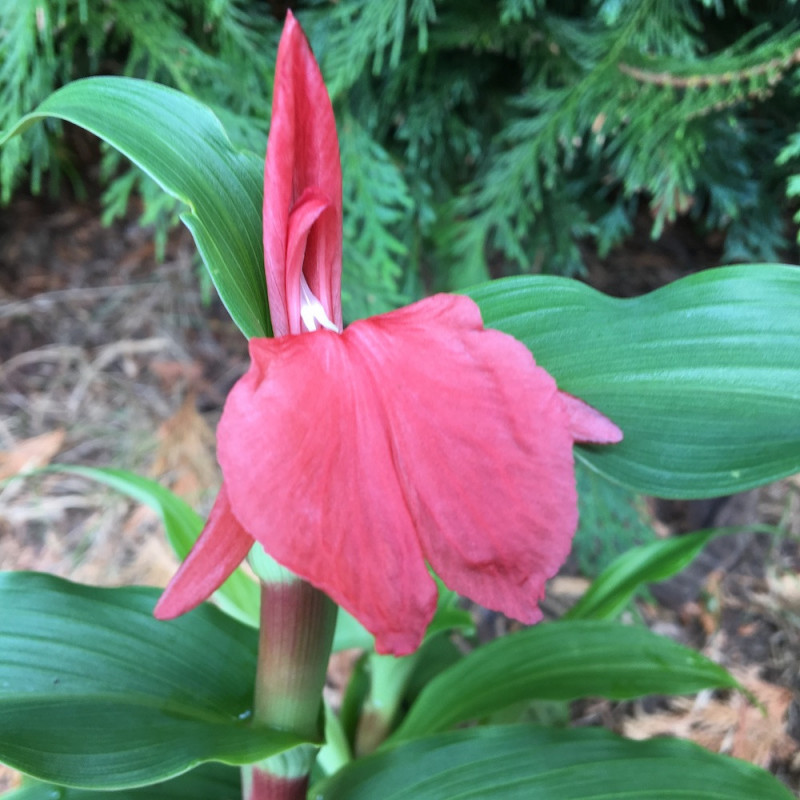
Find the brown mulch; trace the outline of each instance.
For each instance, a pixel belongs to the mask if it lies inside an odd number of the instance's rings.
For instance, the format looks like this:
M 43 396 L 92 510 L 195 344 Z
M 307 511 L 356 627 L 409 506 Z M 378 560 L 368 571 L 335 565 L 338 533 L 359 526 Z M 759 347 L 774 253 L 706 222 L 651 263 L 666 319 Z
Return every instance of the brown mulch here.
M 128 219 L 103 228 L 98 202 L 56 204 L 22 196 L 0 215 L 0 480 L 16 473 L 54 463 L 118 467 L 158 478 L 201 509 L 208 508 L 219 480 L 214 454 L 214 425 L 226 393 L 246 367 L 246 346 L 216 302 L 207 307 L 201 302 L 199 268 L 190 236 L 182 230 L 171 235 L 164 262 L 155 261 L 152 234 Z M 0 485 L 0 569 L 36 569 L 95 585 L 165 584 L 177 565 L 154 514 L 95 483 L 73 476 L 50 474 Z M 0 767 L 0 792 L 17 780 Z
M 97 203 L 71 204 L 65 209 L 52 208 L 48 202 L 23 198 L 3 213 L 0 233 L 0 448 L 8 462 L 22 458 L 25 467 L 43 466 L 51 461 L 125 468 L 183 484 L 184 495 L 201 504 L 216 480 L 212 432 L 216 414 L 230 386 L 246 366 L 244 341 L 220 322 L 221 312 L 201 306 L 193 244 L 182 230 L 172 237 L 164 263 L 155 262 L 151 233 L 127 221 L 103 228 Z M 119 525 L 130 515 L 130 504 L 78 477 L 49 476 L 10 483 L 0 491 L 0 568 L 42 568 L 97 583 L 162 582 L 172 563 L 150 576 L 143 553 L 156 546 L 137 537 L 118 536 Z M 197 474 L 194 488 L 187 485 L 175 439 L 181 439 L 186 470 Z M 185 442 L 195 440 L 195 453 Z
M 19 471 L 56 462 L 120 467 L 158 478 L 203 510 L 208 508 L 219 478 L 214 457 L 213 432 L 226 392 L 246 367 L 246 345 L 216 300 L 203 304 L 200 271 L 190 237 L 183 230 L 172 233 L 164 262 L 156 262 L 151 234 L 128 219 L 103 228 L 98 203 L 51 202 L 22 196 L 0 214 L 0 480 Z M 782 537 L 747 534 L 716 540 L 680 579 L 654 590 L 653 600 L 638 607 L 652 629 L 692 645 L 731 668 L 762 703 L 764 714 L 734 693 L 703 693 L 696 699 L 663 698 L 624 704 L 584 703 L 574 710 L 582 724 L 604 724 L 629 736 L 679 735 L 763 765 L 800 790 L 800 500 L 800 481 L 797 477 L 737 498 L 704 505 L 671 504 L 654 507 L 664 536 L 702 527 L 758 522 L 778 526 Z M 164 584 L 176 566 L 153 515 L 99 486 L 77 477 L 50 474 L 0 485 L 0 569 L 38 569 L 97 585 Z M 646 235 L 636 238 L 627 254 L 592 263 L 592 281 L 601 289 L 620 295 L 635 294 L 679 277 L 688 265 L 712 264 L 719 251 L 713 240 L 694 239 L 682 228 L 664 243 L 648 245 Z M 557 606 L 587 585 L 579 579 L 554 580 L 550 600 Z M 0 792 L 16 779 L 0 770 Z

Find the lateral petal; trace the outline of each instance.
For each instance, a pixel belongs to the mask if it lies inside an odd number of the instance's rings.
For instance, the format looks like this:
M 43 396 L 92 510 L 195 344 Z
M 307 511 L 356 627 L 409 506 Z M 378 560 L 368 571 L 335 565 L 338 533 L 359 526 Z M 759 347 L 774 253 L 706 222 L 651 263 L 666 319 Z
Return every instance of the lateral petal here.
M 375 634 L 378 651 L 407 654 L 417 648 L 436 607 L 436 587 L 428 572 L 396 472 L 392 441 L 378 392 L 358 347 L 351 347 L 348 336 L 321 330 L 312 333 L 250 341 L 251 369 L 230 392 L 218 430 L 218 452 L 233 510 L 239 520 L 274 559 L 327 593 Z
M 439 295 L 406 308 L 350 326 L 351 337 L 358 338 L 360 351 L 368 354 L 389 420 L 396 471 L 426 560 L 450 588 L 490 608 L 529 623 L 542 617 L 538 607 L 546 580 L 554 575 L 567 557 L 578 518 L 570 422 L 552 377 L 536 364 L 526 347 L 508 335 L 483 328 L 478 308 L 469 298 Z
M 273 329 L 276 337 L 290 332 L 287 292 L 290 288 L 286 262 L 289 215 L 304 192 L 310 188 L 325 198 L 331 207 L 311 230 L 307 241 L 303 271 L 312 291 L 321 302 L 329 318 L 341 327 L 342 185 L 338 140 L 332 107 L 318 67 L 304 33 L 292 14 L 288 12 L 278 51 L 275 76 L 273 102 L 264 178 L 263 235 L 268 296 Z
M 613 422 L 584 401 L 565 392 L 560 392 L 559 395 L 568 415 L 570 431 L 574 441 L 581 443 L 604 444 L 612 444 L 620 442 L 623 438 L 623 433 Z
M 189 611 L 208 598 L 221 585 L 246 557 L 254 542 L 232 513 L 224 483 L 219 492 L 202 533 L 159 599 L 154 611 L 155 617 L 162 620 L 171 619 Z

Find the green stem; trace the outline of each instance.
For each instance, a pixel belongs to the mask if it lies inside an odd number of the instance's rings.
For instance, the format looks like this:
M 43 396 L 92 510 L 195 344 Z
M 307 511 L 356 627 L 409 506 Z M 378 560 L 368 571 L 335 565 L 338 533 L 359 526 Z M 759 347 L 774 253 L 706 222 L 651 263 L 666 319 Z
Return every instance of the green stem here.
M 386 739 L 390 732 L 412 671 L 418 660 L 418 651 L 410 655 L 400 658 L 388 655 L 371 654 L 369 658 L 369 666 L 371 681 L 369 694 L 364 704 L 357 728 L 354 748 L 357 756 L 363 756 L 372 752 Z

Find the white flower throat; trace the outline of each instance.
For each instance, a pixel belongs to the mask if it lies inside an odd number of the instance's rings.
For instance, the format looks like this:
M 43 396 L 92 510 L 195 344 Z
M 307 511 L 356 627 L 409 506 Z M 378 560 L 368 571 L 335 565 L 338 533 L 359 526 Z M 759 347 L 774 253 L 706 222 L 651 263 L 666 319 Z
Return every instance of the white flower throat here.
M 300 313 L 303 324 L 307 331 L 315 331 L 318 327 L 322 327 L 337 333 L 341 332 L 335 323 L 332 322 L 327 315 L 320 300 L 313 294 L 305 277 L 301 272 L 300 280 L 301 296 Z

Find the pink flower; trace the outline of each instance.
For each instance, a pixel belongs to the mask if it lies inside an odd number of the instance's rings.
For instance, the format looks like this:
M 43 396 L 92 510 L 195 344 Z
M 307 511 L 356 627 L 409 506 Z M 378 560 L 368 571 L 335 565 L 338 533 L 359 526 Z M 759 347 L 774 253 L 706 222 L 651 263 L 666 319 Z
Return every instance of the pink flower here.
M 275 338 L 250 340 L 251 367 L 230 392 L 218 430 L 218 454 L 225 481 L 203 534 L 157 604 L 156 616 L 167 619 L 189 610 L 211 594 L 257 542 L 280 563 L 328 594 L 374 633 L 378 652 L 406 654 L 417 648 L 435 611 L 437 591 L 428 566 L 453 590 L 529 624 L 538 620 L 545 581 L 556 573 L 568 554 L 578 518 L 572 447 L 574 442 L 614 443 L 623 436 L 612 422 L 583 402 L 561 392 L 523 344 L 498 331 L 484 329 L 477 304 L 463 296 L 437 295 L 399 310 L 342 327 L 340 292 L 342 231 L 341 175 L 334 116 L 322 78 L 301 28 L 289 12 L 279 48 L 265 175 L 264 242 L 269 303 Z

